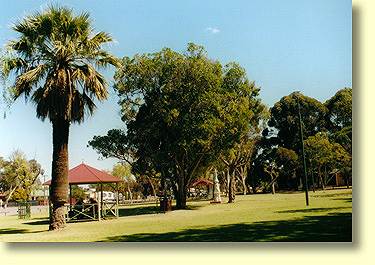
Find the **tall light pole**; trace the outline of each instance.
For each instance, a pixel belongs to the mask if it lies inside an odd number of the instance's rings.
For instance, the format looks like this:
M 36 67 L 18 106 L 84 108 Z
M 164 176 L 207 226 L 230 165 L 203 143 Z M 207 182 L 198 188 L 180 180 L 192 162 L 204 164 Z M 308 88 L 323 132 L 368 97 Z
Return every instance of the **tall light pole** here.
M 299 98 L 297 98 L 298 111 L 299 121 L 299 125 L 300 137 L 302 152 L 303 161 L 304 175 L 304 183 L 306 202 L 306 206 L 309 206 L 309 204 L 308 188 L 307 177 L 306 164 L 305 157 L 304 146 L 303 137 L 302 122 L 300 110 Z

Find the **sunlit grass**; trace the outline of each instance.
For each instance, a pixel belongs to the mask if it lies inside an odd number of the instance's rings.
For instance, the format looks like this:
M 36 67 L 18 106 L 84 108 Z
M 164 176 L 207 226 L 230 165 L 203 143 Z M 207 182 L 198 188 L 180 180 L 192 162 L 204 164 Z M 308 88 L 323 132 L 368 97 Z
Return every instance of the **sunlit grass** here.
M 310 206 L 306 208 L 304 193 L 265 194 L 241 196 L 237 196 L 235 204 L 227 204 L 225 197 L 222 204 L 211 204 L 207 201 L 189 202 L 189 210 L 176 210 L 165 214 L 159 213 L 155 205 L 135 206 L 129 206 L 121 210 L 121 218 L 97 222 L 69 223 L 64 231 L 49 232 L 47 216 L 35 215 L 29 220 L 19 220 L 16 216 L 0 217 L 0 241 L 12 242 L 21 241 L 35 242 L 54 241 L 76 241 L 80 242 L 87 241 L 351 241 L 351 230 L 352 194 L 350 189 L 339 189 L 341 190 L 319 191 L 310 194 Z

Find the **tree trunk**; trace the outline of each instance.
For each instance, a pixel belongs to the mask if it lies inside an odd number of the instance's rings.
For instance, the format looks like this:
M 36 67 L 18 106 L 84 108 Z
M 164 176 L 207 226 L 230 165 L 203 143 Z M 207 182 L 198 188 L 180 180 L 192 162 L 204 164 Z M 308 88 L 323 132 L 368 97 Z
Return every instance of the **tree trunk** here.
M 132 203 L 133 199 L 132 193 L 130 188 L 128 183 L 127 186 L 127 190 L 129 194 L 129 198 L 131 203 Z
M 68 121 L 62 120 L 55 120 L 52 122 L 53 130 L 53 152 L 52 169 L 51 192 L 50 197 L 52 205 L 52 212 L 50 215 L 50 221 L 49 230 L 54 230 L 61 229 L 65 227 L 65 210 L 64 205 L 67 201 L 68 195 L 68 149 L 69 127 L 70 125 Z
M 314 191 L 315 193 L 315 185 L 314 174 L 315 173 L 311 172 L 312 186 L 313 193 Z
M 6 208 L 11 197 L 15 191 L 18 187 L 20 185 L 16 185 L 13 189 L 11 186 L 11 190 L 9 194 L 8 195 L 7 199 L 5 201 L 4 205 Z
M 151 178 L 149 178 L 149 182 L 152 190 L 152 196 L 155 197 L 156 197 L 156 193 L 155 188 L 152 182 Z
M 349 189 L 349 177 L 345 175 L 344 179 L 345 177 L 345 180 L 346 188 Z
M 244 178 L 242 179 L 243 191 L 243 195 L 247 195 L 247 190 L 246 179 Z
M 246 186 L 247 173 L 245 169 L 245 166 L 244 166 L 240 168 L 241 181 L 243 188 L 243 195 L 247 195 L 247 184 Z
M 272 194 L 275 194 L 275 181 L 272 180 Z
M 228 196 L 229 192 L 229 178 L 230 180 L 229 174 L 229 170 L 224 170 L 222 173 L 224 177 L 223 178 L 223 183 L 224 187 L 223 191 L 225 192 L 225 196 Z
M 322 190 L 325 190 L 325 186 L 322 175 L 320 175 L 320 180 L 322 188 Z
M 328 181 L 327 180 L 327 168 L 325 165 L 324 171 L 324 175 L 323 180 L 324 186 L 326 186 Z
M 177 209 L 185 209 L 186 207 L 186 190 L 185 179 L 183 175 L 179 175 L 181 176 L 178 176 L 178 185 L 177 190 L 176 205 Z
M 325 187 L 324 182 L 322 177 L 321 168 L 320 166 L 318 169 L 319 179 L 321 183 L 322 189 L 323 190 L 325 190 Z
M 252 189 L 251 189 L 253 194 L 256 194 L 257 190 L 256 180 L 254 175 L 250 175 L 251 179 L 251 181 Z
M 234 203 L 235 199 L 235 170 L 230 170 L 230 172 L 229 177 L 230 175 L 229 182 L 229 190 L 228 199 L 228 203 Z

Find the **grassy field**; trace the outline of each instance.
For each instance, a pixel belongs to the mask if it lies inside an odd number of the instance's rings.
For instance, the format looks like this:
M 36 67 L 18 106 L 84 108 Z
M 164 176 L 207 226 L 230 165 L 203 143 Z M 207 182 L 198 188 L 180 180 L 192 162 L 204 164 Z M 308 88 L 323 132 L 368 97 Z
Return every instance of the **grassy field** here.
M 130 206 L 120 210 L 121 218 L 96 222 L 69 223 L 64 231 L 48 232 L 48 221 L 46 216 L 34 216 L 29 220 L 19 220 L 16 216 L 0 217 L 0 241 L 9 242 L 17 242 L 21 241 L 36 242 L 56 241 L 60 242 L 131 241 L 295 241 L 315 242 L 317 241 L 348 242 L 352 241 L 352 192 L 348 188 L 339 190 L 319 191 L 310 194 L 310 206 L 306 208 L 304 193 L 263 194 L 257 195 L 237 196 L 234 204 L 221 203 L 213 205 L 206 201 L 189 202 L 189 209 L 173 211 L 165 214 L 158 213 L 156 205 Z

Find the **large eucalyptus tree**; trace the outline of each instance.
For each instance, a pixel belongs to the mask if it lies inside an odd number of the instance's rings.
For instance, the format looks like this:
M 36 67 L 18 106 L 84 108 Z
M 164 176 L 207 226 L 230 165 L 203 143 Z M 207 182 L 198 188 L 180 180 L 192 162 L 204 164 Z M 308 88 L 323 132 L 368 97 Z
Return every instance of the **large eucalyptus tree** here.
M 94 32 L 88 12 L 76 16 L 71 9 L 63 7 L 50 6 L 46 10 L 27 16 L 12 27 L 18 34 L 18 38 L 8 43 L 9 56 L 2 61 L 2 71 L 3 75 L 14 78 L 13 86 L 11 90 L 15 100 L 23 95 L 35 104 L 37 117 L 42 120 L 49 119 L 52 124 L 53 134 L 53 150 L 51 196 L 53 208 L 50 220 L 50 230 L 59 229 L 65 227 L 64 205 L 67 201 L 68 185 L 67 177 L 68 173 L 68 148 L 69 128 L 71 123 L 82 123 L 87 115 L 91 115 L 96 107 L 94 100 L 104 101 L 108 95 L 106 79 L 98 72 L 101 68 L 117 64 L 117 59 L 109 53 L 103 49 L 103 45 L 112 41 L 110 35 L 104 32 Z

